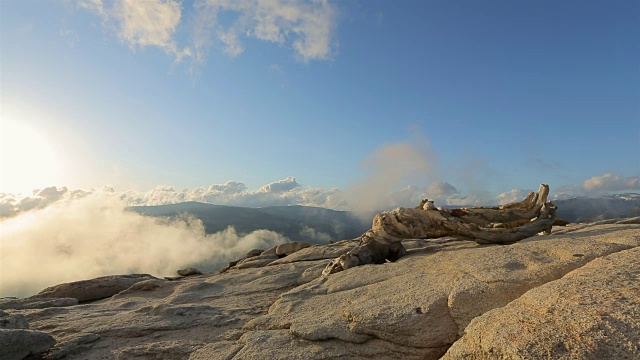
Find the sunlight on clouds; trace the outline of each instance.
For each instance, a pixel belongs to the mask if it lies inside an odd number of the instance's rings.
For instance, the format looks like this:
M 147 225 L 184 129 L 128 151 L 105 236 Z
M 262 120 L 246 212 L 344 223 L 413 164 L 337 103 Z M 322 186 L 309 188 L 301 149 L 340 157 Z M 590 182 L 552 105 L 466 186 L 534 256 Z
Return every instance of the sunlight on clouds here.
M 436 162 L 437 156 L 425 140 L 419 143 L 411 142 L 404 142 L 382 145 L 367 157 L 362 164 L 365 174 L 364 178 L 348 190 L 349 203 L 354 211 L 365 213 L 375 210 L 384 209 L 395 202 L 392 195 L 394 191 L 405 182 L 418 176 L 423 178 L 433 171 L 433 166 Z M 408 193 L 404 191 L 397 194 L 404 199 L 409 199 Z
M 60 183 L 63 179 L 62 163 L 48 139 L 40 132 L 23 122 L 5 118 L 4 113 L 0 123 L 0 146 L 1 150 L 0 185 L 0 191 L 6 192 L 15 191 L 25 192 L 54 183 Z
M 512 190 L 499 194 L 497 198 L 497 205 L 504 205 L 521 201 L 523 199 L 533 190 L 516 189 L 512 189 Z
M 104 23 L 112 23 L 117 30 L 118 36 L 133 49 L 139 47 L 154 46 L 162 49 L 166 52 L 175 56 L 179 62 L 184 56 L 190 56 L 190 49 L 179 50 L 175 40 L 175 34 L 181 19 L 181 5 L 179 1 L 173 0 L 147 0 L 143 1 L 131 0 L 116 0 L 108 6 L 101 0 L 79 0 L 79 7 L 95 13 L 101 17 Z
M 249 0 L 196 0 L 192 7 L 186 9 L 194 11 L 185 25 L 182 3 L 176 0 L 78 0 L 78 7 L 100 16 L 104 27 L 112 28 L 123 41 L 133 49 L 150 46 L 157 47 L 174 56 L 178 61 L 185 57 L 192 57 L 197 63 L 203 63 L 210 48 L 216 43 L 221 44 L 223 52 L 232 57 L 236 57 L 245 51 L 241 37 L 249 37 L 278 44 L 292 48 L 297 58 L 305 62 L 312 60 L 330 60 L 334 46 L 333 40 L 337 14 L 336 7 L 325 0 L 265 0 L 261 1 Z M 177 42 L 177 33 L 180 27 L 186 31 L 191 44 L 180 47 Z M 221 13 L 229 13 L 238 16 L 232 23 L 224 23 L 219 19 Z
M 179 3 L 175 1 L 142 1 L 124 0 L 119 3 L 120 6 L 116 7 L 116 14 L 121 18 L 121 37 L 132 45 L 147 46 L 152 45 L 164 48 L 171 52 L 176 52 L 176 46 L 173 39 L 173 35 L 180 20 L 181 12 Z
M 290 191 L 301 186 L 296 182 L 296 178 L 291 176 L 281 180 L 262 186 L 257 192 L 270 193 L 281 193 Z
M 299 205 L 322 207 L 345 211 L 348 207 L 341 190 L 335 188 L 329 189 L 304 187 L 297 183 L 293 176 L 267 184 L 255 190 L 249 190 L 244 183 L 236 181 L 229 181 L 224 184 L 213 184 L 207 188 L 199 187 L 192 190 L 185 189 L 180 192 L 170 185 L 160 185 L 146 192 L 130 191 L 118 192 L 108 186 L 100 190 L 89 189 L 85 190 L 51 186 L 40 190 L 35 190 L 28 196 L 21 196 L 13 194 L 0 193 L 0 222 L 5 218 L 11 218 L 30 211 L 47 208 L 52 205 L 70 202 L 98 194 L 107 194 L 116 197 L 129 206 L 147 206 L 178 203 L 192 201 L 225 205 L 253 207 Z
M 327 1 L 322 1 L 318 10 L 311 13 L 307 13 L 303 14 L 303 21 L 301 21 L 299 26 L 294 26 L 293 31 L 303 35 L 293 43 L 294 48 L 301 57 L 306 61 L 310 59 L 327 59 L 331 53 L 331 39 L 334 23 L 335 11 Z
M 104 19 L 106 19 L 107 15 L 106 11 L 105 10 L 104 5 L 102 0 L 79 0 L 77 5 L 81 8 L 88 10 L 95 13 L 100 16 Z
M 236 33 L 232 31 L 227 32 L 221 31 L 218 36 L 221 41 L 225 44 L 224 52 L 231 57 L 235 57 L 239 55 L 245 50 L 239 41 Z
M 599 191 L 617 191 L 640 190 L 640 176 L 625 177 L 618 174 L 606 173 L 600 176 L 594 176 L 584 181 L 583 186 L 584 190 Z
M 62 200 L 44 209 L 37 210 L 0 222 L 2 229 L 2 241 L 0 245 L 0 296 L 27 296 L 54 284 L 120 273 L 150 273 L 157 276 L 174 275 L 176 270 L 189 266 L 195 266 L 204 271 L 217 270 L 228 262 L 242 257 L 250 250 L 256 248 L 266 249 L 284 243 L 288 239 L 273 231 L 257 230 L 247 234 L 238 234 L 232 226 L 221 232 L 206 235 L 202 222 L 194 218 L 169 219 L 146 217 L 127 210 L 125 204 L 113 194 L 95 193 L 80 199 Z
M 336 9 L 326 0 L 305 1 L 299 0 L 271 0 L 258 2 L 251 0 L 201 0 L 197 6 L 202 12 L 198 15 L 201 19 L 197 22 L 198 26 L 194 34 L 194 46 L 196 50 L 196 58 L 202 58 L 203 44 L 211 44 L 211 28 L 218 28 L 218 37 L 225 45 L 225 52 L 233 56 L 237 56 L 243 48 L 239 40 L 239 34 L 246 34 L 246 36 L 283 45 L 289 40 L 293 40 L 292 46 L 297 56 L 305 62 L 312 60 L 326 60 L 330 58 L 332 51 L 332 40 L 336 19 Z M 217 17 L 221 12 L 233 12 L 238 14 L 238 19 L 231 24 L 227 25 L 219 23 Z

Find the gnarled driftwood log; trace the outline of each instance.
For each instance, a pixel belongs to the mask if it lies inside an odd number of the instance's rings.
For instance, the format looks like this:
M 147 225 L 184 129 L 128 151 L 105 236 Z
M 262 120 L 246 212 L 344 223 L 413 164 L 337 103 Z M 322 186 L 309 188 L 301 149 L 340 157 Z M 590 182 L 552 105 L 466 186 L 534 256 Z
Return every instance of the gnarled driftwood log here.
M 322 273 L 326 275 L 360 265 L 383 263 L 387 261 L 395 261 L 407 253 L 401 243 L 402 239 L 433 238 L 448 236 L 474 241 L 480 244 L 509 244 L 542 233 L 550 233 L 555 216 L 556 206 L 547 200 L 549 189 L 548 184 L 541 184 L 538 193 L 531 192 L 523 201 L 497 207 L 479 207 L 448 210 L 435 208 L 432 201 L 426 199 L 416 208 L 400 208 L 379 213 L 374 217 L 372 228 L 360 237 L 360 244 L 347 253 L 337 258 L 328 265 Z

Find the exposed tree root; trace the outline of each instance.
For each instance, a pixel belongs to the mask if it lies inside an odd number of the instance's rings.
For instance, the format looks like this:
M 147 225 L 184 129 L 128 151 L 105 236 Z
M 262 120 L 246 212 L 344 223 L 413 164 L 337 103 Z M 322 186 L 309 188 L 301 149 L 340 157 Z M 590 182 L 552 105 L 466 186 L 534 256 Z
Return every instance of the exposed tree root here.
M 359 244 L 347 253 L 333 260 L 322 273 L 326 275 L 364 264 L 379 264 L 387 261 L 395 261 L 407 253 L 401 243 L 402 239 L 422 239 L 449 236 L 475 241 L 479 244 L 509 244 L 542 233 L 549 234 L 554 220 L 557 207 L 547 200 L 549 189 L 548 184 L 541 184 L 538 193 L 532 192 L 522 201 L 498 207 L 478 207 L 449 210 L 435 208 L 432 201 L 425 199 L 415 208 L 400 208 L 379 213 L 373 219 L 372 229 L 361 236 Z

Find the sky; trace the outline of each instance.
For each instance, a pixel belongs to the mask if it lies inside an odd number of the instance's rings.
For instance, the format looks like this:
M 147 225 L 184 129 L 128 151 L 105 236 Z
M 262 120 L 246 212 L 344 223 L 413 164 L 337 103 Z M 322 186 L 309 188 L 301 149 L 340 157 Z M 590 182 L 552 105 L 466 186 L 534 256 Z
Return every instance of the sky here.
M 113 191 L 127 198 L 128 203 L 149 204 L 192 199 L 249 206 L 299 203 L 337 208 L 353 207 L 377 193 L 415 200 L 422 196 L 441 197 L 446 202 L 495 202 L 496 196 L 536 189 L 539 183 L 551 183 L 552 193 L 585 194 L 640 190 L 640 47 L 638 42 L 640 5 L 637 1 L 514 1 L 236 0 L 96 0 L 24 1 L 10 0 L 0 2 L 0 86 L 2 161 L 0 193 L 14 205 L 26 197 L 46 198 L 47 194 Z

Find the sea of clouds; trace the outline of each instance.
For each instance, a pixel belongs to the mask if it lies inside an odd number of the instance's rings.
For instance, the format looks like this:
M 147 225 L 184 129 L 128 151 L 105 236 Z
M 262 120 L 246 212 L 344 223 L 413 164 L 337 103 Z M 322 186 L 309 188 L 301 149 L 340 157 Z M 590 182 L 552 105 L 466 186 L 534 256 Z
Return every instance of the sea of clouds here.
M 243 257 L 249 250 L 257 248 L 265 249 L 289 241 L 274 231 L 258 230 L 241 236 L 231 227 L 216 234 L 206 234 L 203 225 L 199 220 L 187 217 L 176 219 L 146 217 L 127 209 L 124 201 L 110 194 L 91 193 L 81 198 L 68 201 L 63 200 L 47 207 L 27 212 L 1 222 L 2 240 L 0 244 L 0 296 L 25 296 L 33 294 L 53 284 L 91 278 L 109 274 L 148 273 L 159 276 L 175 275 L 176 270 L 189 266 L 196 266 L 203 270 L 217 270 L 231 260 Z

